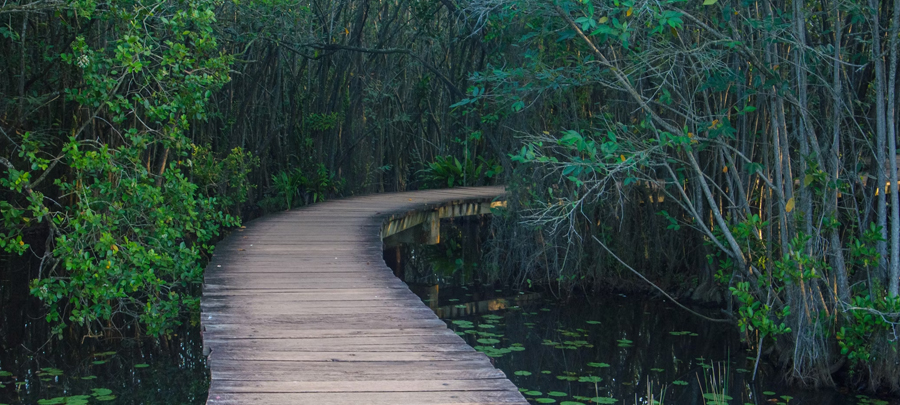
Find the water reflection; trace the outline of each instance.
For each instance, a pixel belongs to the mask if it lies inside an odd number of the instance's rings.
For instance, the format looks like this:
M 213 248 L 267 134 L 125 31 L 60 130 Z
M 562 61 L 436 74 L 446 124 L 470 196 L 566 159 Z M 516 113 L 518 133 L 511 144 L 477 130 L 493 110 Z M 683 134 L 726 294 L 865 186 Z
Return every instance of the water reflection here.
M 610 294 L 600 297 L 576 297 L 563 303 L 542 297 L 539 290 L 521 291 L 509 289 L 492 278 L 491 270 L 481 263 L 489 237 L 484 217 L 473 221 L 459 220 L 441 225 L 441 245 L 410 244 L 390 247 L 385 253 L 386 261 L 432 309 L 472 346 L 490 356 L 532 402 L 573 405 L 590 403 L 647 404 L 656 403 L 695 405 L 814 403 L 818 405 L 880 403 L 875 399 L 845 395 L 831 389 L 803 390 L 781 384 L 778 371 L 769 364 L 762 364 L 758 383 L 751 383 L 754 355 L 743 347 L 734 326 L 707 322 L 691 315 L 664 300 L 650 297 Z M 711 309 L 692 308 L 699 312 L 714 316 Z
M 36 258 L 27 256 L 0 256 L 0 371 L 0 404 L 37 404 L 64 403 L 67 397 L 69 403 L 144 404 L 205 404 L 209 379 L 198 326 L 185 325 L 168 339 L 159 340 L 124 338 L 120 336 L 135 336 L 135 330 L 123 330 L 119 336 L 102 336 L 78 335 L 68 332 L 60 339 L 51 336 L 39 301 L 31 297 L 28 291 L 28 281 L 35 276 Z

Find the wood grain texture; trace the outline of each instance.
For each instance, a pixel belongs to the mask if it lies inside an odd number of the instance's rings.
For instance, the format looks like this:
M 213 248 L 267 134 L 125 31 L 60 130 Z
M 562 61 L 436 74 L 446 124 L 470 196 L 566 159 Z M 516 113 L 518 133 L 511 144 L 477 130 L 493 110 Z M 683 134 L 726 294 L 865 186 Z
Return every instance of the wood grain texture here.
M 380 236 L 389 220 L 397 221 L 410 214 L 468 203 L 489 201 L 503 194 L 502 187 L 485 187 L 375 195 L 332 201 L 256 219 L 230 235 L 218 245 L 206 271 L 201 318 L 212 378 L 207 404 L 528 404 L 502 372 L 493 367 L 489 359 L 466 344 L 391 272 L 382 260 Z M 441 212 L 465 211 L 444 208 Z

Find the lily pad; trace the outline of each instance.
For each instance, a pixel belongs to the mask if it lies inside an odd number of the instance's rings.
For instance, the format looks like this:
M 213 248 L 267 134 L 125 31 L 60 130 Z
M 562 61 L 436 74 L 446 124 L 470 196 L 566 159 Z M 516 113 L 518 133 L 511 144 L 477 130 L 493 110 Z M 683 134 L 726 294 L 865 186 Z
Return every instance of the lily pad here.
M 92 395 L 96 397 L 101 396 L 107 396 L 111 394 L 112 394 L 112 390 L 104 388 L 96 388 L 92 389 Z
M 37 372 L 38 377 L 39 376 L 59 376 L 63 375 L 63 371 L 59 369 L 53 368 L 42 368 L 41 371 Z M 61 397 L 64 398 L 66 397 Z
M 514 371 L 514 375 L 519 376 L 528 376 L 532 375 L 532 373 L 528 371 L 524 370 Z

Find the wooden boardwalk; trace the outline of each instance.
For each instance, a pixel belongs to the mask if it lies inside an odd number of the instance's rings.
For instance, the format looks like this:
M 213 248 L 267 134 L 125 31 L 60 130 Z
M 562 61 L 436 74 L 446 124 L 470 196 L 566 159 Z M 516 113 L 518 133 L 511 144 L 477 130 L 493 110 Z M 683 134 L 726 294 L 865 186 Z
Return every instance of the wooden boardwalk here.
M 488 357 L 474 350 L 444 324 L 383 262 L 380 232 L 387 216 L 437 206 L 453 201 L 493 198 L 503 193 L 502 188 L 488 188 L 466 188 L 365 196 L 332 201 L 256 219 L 221 242 L 206 271 L 201 317 L 212 376 L 208 404 L 343 404 L 366 405 L 393 404 L 527 404 L 524 398 L 502 372 L 493 367 Z

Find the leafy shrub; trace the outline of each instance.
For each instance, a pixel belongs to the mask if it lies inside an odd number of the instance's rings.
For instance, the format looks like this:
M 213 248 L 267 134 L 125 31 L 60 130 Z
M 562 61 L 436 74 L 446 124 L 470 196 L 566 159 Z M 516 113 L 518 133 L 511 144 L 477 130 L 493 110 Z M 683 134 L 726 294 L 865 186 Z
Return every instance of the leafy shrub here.
M 492 159 L 486 160 L 480 156 L 476 159 L 468 159 L 464 163 L 452 156 L 436 156 L 434 162 L 428 164 L 428 167 L 420 171 L 420 174 L 425 188 L 437 188 L 446 187 L 451 188 L 457 186 L 472 186 L 484 182 L 485 179 L 489 179 L 500 173 L 503 168 Z
M 84 26 L 102 24 L 109 35 L 102 38 L 75 36 L 70 49 L 58 56 L 74 82 L 65 91 L 66 101 L 79 110 L 70 127 L 53 133 L 23 134 L 14 160 L 0 159 L 6 170 L 0 181 L 10 197 L 2 203 L 4 250 L 21 254 L 29 247 L 21 238 L 23 230 L 44 225 L 50 231 L 39 277 L 31 282 L 31 293 L 47 304 L 47 318 L 58 336 L 69 325 L 83 326 L 88 333 L 138 322 L 147 334 L 164 334 L 181 321 L 183 313 L 198 310 L 198 298 L 191 295 L 191 287 L 201 281 L 204 257 L 221 227 L 239 225 L 239 220 L 226 210 L 247 197 L 248 187 L 240 184 L 256 160 L 240 149 L 220 161 L 200 147 L 193 150 L 197 166 L 191 164 L 191 143 L 186 134 L 192 120 L 205 120 L 209 98 L 227 79 L 232 58 L 221 54 L 213 33 L 215 2 L 207 1 L 152 3 L 141 1 L 108 3 L 74 2 L 78 14 L 70 11 L 61 24 Z

